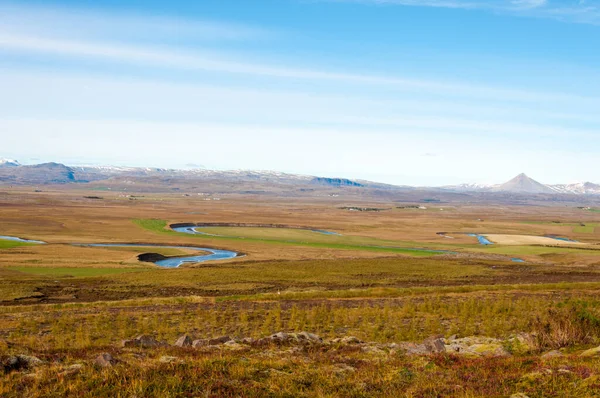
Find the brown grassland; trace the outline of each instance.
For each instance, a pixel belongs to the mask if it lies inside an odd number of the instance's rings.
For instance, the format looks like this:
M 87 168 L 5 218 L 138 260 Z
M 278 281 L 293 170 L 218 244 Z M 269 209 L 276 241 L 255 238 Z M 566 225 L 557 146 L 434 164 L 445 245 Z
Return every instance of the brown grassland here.
M 432 204 L 426 209 L 398 208 L 398 204 L 340 197 L 282 198 L 224 195 L 220 201 L 207 201 L 200 197 L 160 193 L 131 198 L 116 192 L 101 192 L 102 199 L 86 199 L 99 193 L 68 186 L 37 192 L 29 188 L 4 188 L 0 194 L 0 234 L 45 241 L 45 245 L 23 245 L 0 240 L 0 375 L 0 397 L 92 397 L 261 397 L 508 397 L 514 394 L 531 397 L 600 397 L 600 350 L 592 350 L 600 344 L 600 227 L 600 213 L 562 205 Z M 313 332 L 326 340 L 319 344 L 236 344 L 198 348 L 184 347 L 122 348 L 121 341 L 146 333 L 171 344 L 184 333 L 199 339 L 223 336 L 258 339 L 279 332 Z M 192 253 L 189 249 L 80 247 L 72 243 L 129 243 L 226 249 L 244 254 L 234 259 L 183 265 L 173 270 L 138 260 L 138 254 L 150 252 L 174 257 Z M 498 347 L 465 355 L 450 351 L 410 355 L 402 348 L 405 342 L 419 343 L 433 336 L 443 337 L 448 345 L 455 338 L 490 338 Z M 188 222 L 279 224 L 333 231 L 341 235 L 326 235 L 304 230 L 231 227 L 212 227 L 205 230 L 218 236 L 175 233 L 167 225 Z M 483 247 L 469 233 L 510 236 L 562 236 L 579 243 L 536 244 L 535 238 Z M 44 362 L 15 370 L 7 363 L 16 355 L 35 356 Z M 109 353 L 119 361 L 104 368 L 93 363 L 100 353 Z M 378 212 L 363 212 L 341 209 L 349 205 L 391 209 Z M 353 336 L 365 343 L 348 344 L 334 339 Z M 555 356 L 542 355 L 556 349 Z

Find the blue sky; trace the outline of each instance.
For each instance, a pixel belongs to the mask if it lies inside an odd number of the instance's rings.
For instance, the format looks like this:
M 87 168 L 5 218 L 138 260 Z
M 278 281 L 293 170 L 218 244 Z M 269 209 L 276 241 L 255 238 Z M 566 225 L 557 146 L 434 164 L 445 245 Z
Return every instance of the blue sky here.
M 544 183 L 600 181 L 600 50 L 600 0 L 327 0 L 86 1 L 0 2 L 0 155 L 29 163 L 59 161 L 69 164 L 104 164 L 182 168 L 192 163 L 215 169 L 258 169 L 368 179 L 398 184 L 437 185 L 465 182 L 502 182 L 523 171 Z

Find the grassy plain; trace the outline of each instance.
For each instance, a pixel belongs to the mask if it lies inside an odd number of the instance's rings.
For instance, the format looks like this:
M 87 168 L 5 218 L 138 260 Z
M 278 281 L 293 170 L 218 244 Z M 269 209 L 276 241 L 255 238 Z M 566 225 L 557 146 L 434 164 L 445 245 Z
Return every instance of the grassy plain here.
M 15 189 L 0 193 L 0 234 L 47 241 L 47 245 L 11 245 L 0 239 L 0 355 L 33 354 L 46 362 L 36 370 L 0 372 L 0 396 L 313 396 L 500 397 L 522 392 L 531 397 L 553 396 L 592 397 L 600 386 L 600 367 L 596 358 L 578 356 L 583 350 L 600 344 L 600 233 L 578 230 L 573 224 L 600 225 L 600 214 L 562 206 L 453 205 L 451 210 L 396 209 L 396 202 L 357 203 L 361 206 L 393 209 L 380 212 L 354 212 L 341 209 L 355 198 L 257 199 L 233 195 L 216 202 L 174 194 L 144 194 L 143 200 L 130 200 L 116 192 L 104 191 L 102 200 L 85 200 L 89 192 L 65 188 L 41 193 Z M 260 338 L 279 331 L 296 332 L 305 330 L 330 339 L 352 335 L 375 344 L 418 342 L 431 336 L 483 336 L 500 339 L 509 356 L 467 357 L 450 353 L 410 357 L 395 349 L 372 350 L 336 343 L 305 347 L 245 346 L 239 350 L 178 348 L 134 349 L 120 347 L 120 341 L 146 332 L 171 343 L 184 332 L 202 339 L 221 336 Z M 246 256 L 220 262 L 188 264 L 177 269 L 165 269 L 137 260 L 139 253 L 152 252 L 170 256 L 187 254 L 187 249 L 77 247 L 69 243 L 130 243 L 219 248 L 241 252 Z M 544 236 L 550 233 L 584 242 L 587 249 L 534 245 L 480 245 L 466 233 Z M 341 236 L 320 234 L 306 230 L 217 227 L 202 230 L 224 236 L 192 235 L 170 231 L 166 225 L 183 222 L 274 223 L 340 232 Z M 523 351 L 510 344 L 509 337 L 523 334 L 541 336 L 548 330 L 567 334 L 568 340 L 547 339 Z M 108 352 L 121 361 L 110 369 L 100 369 L 92 361 L 101 352 Z M 544 360 L 540 354 L 558 348 L 563 356 Z M 66 373 L 72 364 L 83 364 L 78 372 Z M 524 258 L 526 263 L 512 263 L 512 257 Z M 575 333 L 585 326 L 586 336 Z M 437 234 L 445 231 L 452 239 Z M 562 327 L 552 320 L 564 320 Z

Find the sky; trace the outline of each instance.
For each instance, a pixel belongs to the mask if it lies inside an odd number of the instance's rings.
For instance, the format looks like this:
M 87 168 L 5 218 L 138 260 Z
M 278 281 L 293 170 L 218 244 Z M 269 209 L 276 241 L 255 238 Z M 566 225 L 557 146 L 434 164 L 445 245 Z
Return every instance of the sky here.
M 523 172 L 543 183 L 600 182 L 600 0 L 172 0 L 168 2 L 155 0 L 59 0 L 0 2 L 0 157 L 16 159 L 25 164 L 55 161 L 71 165 L 106 165 L 186 168 L 274 170 L 292 173 L 360 179 L 407 185 L 440 185 L 464 183 L 501 183 Z

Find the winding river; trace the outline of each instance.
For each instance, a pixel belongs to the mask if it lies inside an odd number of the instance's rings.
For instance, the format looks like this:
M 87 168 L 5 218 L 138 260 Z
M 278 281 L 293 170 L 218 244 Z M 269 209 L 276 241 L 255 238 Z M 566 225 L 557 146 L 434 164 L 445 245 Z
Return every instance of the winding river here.
M 21 242 L 27 243 L 40 244 L 46 244 L 46 242 L 35 240 L 30 240 L 17 237 L 9 236 L 0 236 L 0 240 L 5 240 Z
M 159 266 L 167 268 L 176 268 L 185 263 L 196 263 L 209 261 L 226 260 L 238 257 L 238 253 L 232 251 L 208 248 L 201 247 L 185 246 L 158 245 L 150 244 L 107 244 L 85 243 L 74 243 L 71 245 L 82 247 L 140 247 L 178 249 L 185 249 L 212 253 L 210 254 L 177 256 L 171 257 L 166 257 L 152 262 Z M 44 244 L 48 242 L 24 239 L 10 236 L 0 236 L 0 239 L 27 243 Z

